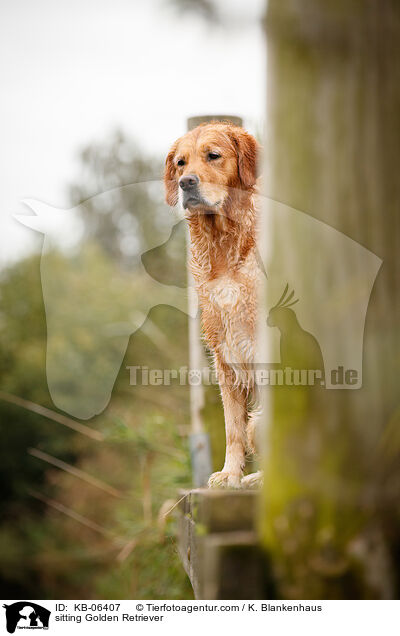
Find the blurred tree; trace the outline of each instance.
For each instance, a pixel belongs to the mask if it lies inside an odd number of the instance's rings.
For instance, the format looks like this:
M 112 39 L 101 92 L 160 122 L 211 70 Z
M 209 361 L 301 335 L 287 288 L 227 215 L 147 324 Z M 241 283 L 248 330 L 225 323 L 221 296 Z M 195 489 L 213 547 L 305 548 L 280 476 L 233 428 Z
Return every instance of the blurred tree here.
M 190 598 L 192 593 L 172 543 L 171 520 L 167 523 L 167 540 L 162 540 L 157 520 L 158 512 L 166 500 L 176 496 L 177 489 L 189 485 L 190 473 L 186 439 L 188 408 L 187 388 L 175 381 L 171 386 L 129 385 L 128 364 L 170 369 L 185 365 L 187 358 L 187 317 L 165 304 L 152 309 L 142 329 L 131 338 L 109 407 L 86 425 L 103 433 L 104 442 L 82 435 L 27 410 L 20 403 L 10 404 L 0 392 L 1 429 L 6 442 L 1 451 L 2 521 L 0 525 L 0 573 L 3 598 L 100 597 L 129 598 Z M 135 295 L 146 294 L 146 281 L 136 265 L 147 242 L 146 235 L 157 236 L 163 213 L 159 196 L 150 190 L 132 189 L 129 198 L 116 186 L 160 176 L 150 172 L 159 162 L 142 158 L 138 150 L 119 134 L 113 140 L 84 151 L 82 169 L 84 185 L 80 183 L 71 188 L 76 200 L 95 194 L 98 188 L 114 187 L 116 215 L 111 219 L 109 208 L 97 209 L 90 202 L 82 209 L 85 232 L 80 244 L 62 252 L 54 250 L 46 255 L 46 264 L 56 277 L 61 273 L 63 302 L 67 312 L 74 309 L 82 313 L 84 300 L 92 303 L 92 311 L 101 312 L 107 299 L 96 288 L 96 276 L 112 294 L 114 323 L 118 326 L 119 312 L 128 312 Z M 1 387 L 3 391 L 51 407 L 46 378 L 46 326 L 41 287 L 38 256 L 20 262 L 2 272 L 0 283 L 0 344 L 3 354 L 0 364 Z M 159 256 L 156 250 L 146 258 L 151 275 L 174 283 L 173 269 L 185 270 L 185 249 L 172 249 L 166 259 L 163 245 Z M 97 346 L 90 322 L 73 333 L 89 353 Z M 70 347 L 68 333 L 61 331 L 57 341 L 60 369 Z M 124 248 L 124 222 L 137 236 L 133 255 Z M 64 389 L 73 401 L 76 387 L 72 384 Z M 102 364 L 92 372 L 101 374 Z M 76 297 L 83 299 L 78 307 Z
M 73 205 L 84 203 L 81 209 L 82 219 L 84 223 L 84 234 L 81 240 L 98 243 L 111 258 L 132 267 L 132 263 L 148 245 L 148 237 L 157 231 L 156 215 L 159 208 L 159 202 L 149 194 L 149 190 L 139 188 L 133 189 L 120 187 L 132 184 L 137 184 L 161 179 L 162 165 L 159 160 L 144 155 L 133 141 L 125 137 L 120 131 L 116 131 L 103 143 L 92 144 L 84 148 L 80 154 L 80 179 L 70 187 L 70 194 Z M 103 198 L 99 205 L 99 199 L 91 199 L 95 194 L 109 191 L 110 200 Z M 127 240 L 127 237 L 135 237 L 135 240 Z
M 165 243 L 162 237 L 162 230 L 166 222 L 164 217 L 170 218 L 171 214 L 160 197 L 160 188 L 163 171 L 163 162 L 156 158 L 147 156 L 140 150 L 135 142 L 120 131 L 115 131 L 105 142 L 89 145 L 80 152 L 80 160 L 79 181 L 70 186 L 70 194 L 73 206 L 82 202 L 80 210 L 84 226 L 84 232 L 81 238 L 81 243 L 90 242 L 99 245 L 117 266 L 122 266 L 131 272 L 141 257 L 151 276 L 167 285 L 186 286 L 185 247 L 184 223 L 178 221 L 173 229 L 171 238 Z M 160 247 L 148 251 L 148 245 L 159 242 Z M 94 197 L 97 193 L 108 192 L 109 197 Z M 147 187 L 134 187 L 136 184 L 147 184 Z
M 210 22 L 218 20 L 219 14 L 218 15 L 217 4 L 212 0 L 167 0 L 167 3 L 174 7 L 180 15 L 192 13 Z

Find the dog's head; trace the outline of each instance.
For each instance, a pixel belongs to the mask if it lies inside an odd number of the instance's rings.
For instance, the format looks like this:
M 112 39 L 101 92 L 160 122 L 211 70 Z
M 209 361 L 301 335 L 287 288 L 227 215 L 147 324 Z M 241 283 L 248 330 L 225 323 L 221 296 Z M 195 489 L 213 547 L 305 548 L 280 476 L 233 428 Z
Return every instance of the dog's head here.
M 226 122 L 211 122 L 197 127 L 176 141 L 167 156 L 164 177 L 167 203 L 172 206 L 176 205 L 179 199 L 183 208 L 190 212 L 199 211 L 220 211 L 234 190 L 251 194 L 256 183 L 258 146 L 257 141 L 242 128 Z

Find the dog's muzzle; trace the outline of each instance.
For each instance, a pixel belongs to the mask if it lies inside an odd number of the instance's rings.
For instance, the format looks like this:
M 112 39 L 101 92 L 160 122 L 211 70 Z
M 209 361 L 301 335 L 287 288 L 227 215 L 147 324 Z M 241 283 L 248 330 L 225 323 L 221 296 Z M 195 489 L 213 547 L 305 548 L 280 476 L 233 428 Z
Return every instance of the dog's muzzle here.
M 179 187 L 183 190 L 182 203 L 184 208 L 195 207 L 204 203 L 199 191 L 199 180 L 198 176 L 193 174 L 182 176 L 179 180 Z

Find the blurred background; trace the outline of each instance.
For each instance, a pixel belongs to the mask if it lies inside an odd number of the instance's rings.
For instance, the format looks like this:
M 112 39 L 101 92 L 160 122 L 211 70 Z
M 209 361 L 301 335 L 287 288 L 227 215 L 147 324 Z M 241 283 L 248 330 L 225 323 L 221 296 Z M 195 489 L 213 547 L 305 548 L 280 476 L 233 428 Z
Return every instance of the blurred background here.
M 371 294 L 364 332 L 363 387 L 355 391 L 280 387 L 268 393 L 266 483 L 261 509 L 260 538 L 269 555 L 276 598 L 396 598 L 399 589 L 400 521 L 399 351 L 400 153 L 400 10 L 397 1 L 321 0 L 234 0 L 154 0 L 140 4 L 125 0 L 90 3 L 17 0 L 2 10 L 0 72 L 1 187 L 0 362 L 1 483 L 0 566 L 2 598 L 89 598 L 186 599 L 194 596 L 177 555 L 174 515 L 164 515 L 174 506 L 179 489 L 191 486 L 189 387 L 176 381 L 169 386 L 130 385 L 127 366 L 140 365 L 155 369 L 175 369 L 188 365 L 188 319 L 182 300 L 186 292 L 185 229 L 163 203 L 160 179 L 169 144 L 186 131 L 187 117 L 212 113 L 242 116 L 246 128 L 264 143 L 264 194 L 336 229 L 383 260 Z M 89 361 L 97 356 L 100 330 L 93 316 L 104 315 L 113 326 L 110 349 L 103 349 L 86 394 L 97 403 L 96 389 L 119 346 L 125 353 L 108 406 L 93 417 L 80 407 L 82 368 L 70 344 Z M 40 270 L 43 235 L 21 225 L 11 215 L 31 213 L 23 199 L 45 202 L 48 210 L 73 209 L 67 220 L 62 214 L 55 236 L 46 233 L 44 259 Z M 202 416 L 210 438 L 215 469 L 223 462 L 224 428 L 218 389 L 208 386 Z M 330 301 L 347 316 L 361 288 L 361 261 L 338 296 L 321 295 L 316 311 Z M 313 250 L 309 250 L 309 288 L 331 290 L 333 277 L 313 271 Z M 66 329 L 52 333 L 52 387 L 46 376 L 46 336 L 54 321 Z M 277 249 L 285 262 L 295 263 L 296 236 L 285 236 Z M 145 320 L 152 281 L 158 281 L 170 292 L 166 299 L 152 304 Z M 50 289 L 55 306 L 42 300 Z M 344 254 L 338 253 L 338 263 L 345 269 Z M 333 349 L 339 336 L 332 332 Z M 133 322 L 139 328 L 129 337 Z M 68 377 L 56 371 L 68 368 Z
M 1 165 L 0 214 L 1 381 L 0 416 L 2 431 L 0 557 L 2 598 L 192 598 L 191 587 L 176 554 L 172 521 L 158 516 L 173 505 L 178 489 L 192 484 L 187 437 L 190 417 L 188 386 L 130 386 L 127 364 L 163 369 L 188 365 L 187 314 L 171 306 L 157 304 L 140 330 L 131 338 L 107 409 L 76 432 L 73 419 L 57 420 L 46 377 L 46 317 L 39 269 L 44 236 L 16 222 L 12 214 L 33 214 L 20 200 L 36 199 L 56 208 L 69 208 L 90 199 L 57 233 L 57 239 L 46 251 L 46 271 L 53 273 L 65 307 L 77 310 L 89 293 L 92 302 L 85 317 L 104 309 L 104 293 L 120 315 L 145 293 L 149 278 L 140 266 L 140 257 L 150 246 L 164 243 L 163 224 L 171 213 L 162 202 L 162 189 L 118 189 L 124 185 L 161 180 L 165 155 L 173 141 L 186 131 L 187 116 L 211 112 L 226 112 L 243 116 L 250 130 L 261 133 L 263 122 L 265 56 L 261 20 L 263 2 L 197 2 L 158 0 L 139 4 L 126 0 L 55 4 L 48 0 L 34 4 L 21 0 L 2 8 L 0 80 L 4 97 L 0 105 Z M 167 254 L 156 252 L 147 263 L 153 278 L 186 288 L 185 236 L 181 226 Z M 221 447 L 213 444 L 217 463 L 223 452 L 223 418 L 217 389 L 209 389 L 208 420 L 221 435 Z M 55 346 L 60 366 L 68 360 L 71 333 L 61 329 Z M 96 335 L 87 329 L 75 335 L 85 352 L 96 352 Z M 69 405 L 78 402 L 78 385 L 61 385 Z M 114 188 L 111 215 L 108 201 L 89 198 Z M 240 86 L 235 81 L 238 72 L 245 80 Z M 52 412 L 37 412 L 38 406 L 51 408 Z

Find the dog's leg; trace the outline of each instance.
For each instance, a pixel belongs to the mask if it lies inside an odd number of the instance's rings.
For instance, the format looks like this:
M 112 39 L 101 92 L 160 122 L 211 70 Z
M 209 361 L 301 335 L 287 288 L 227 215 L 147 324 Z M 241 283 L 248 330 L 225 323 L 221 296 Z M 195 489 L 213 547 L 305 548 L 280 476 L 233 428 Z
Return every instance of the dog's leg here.
M 264 480 L 264 476 L 263 471 L 259 471 L 252 473 L 245 476 L 241 479 L 241 487 L 245 489 L 256 489 L 260 488 L 263 484 Z
M 253 392 L 253 404 L 252 409 L 249 414 L 246 432 L 248 451 L 255 456 L 259 450 L 260 444 L 260 432 L 261 418 L 263 410 L 262 399 L 263 394 L 259 392 L 258 387 L 255 385 Z M 259 471 L 244 476 L 241 481 L 241 487 L 247 489 L 259 489 L 263 484 L 263 480 L 264 478 L 263 471 L 259 470 Z
M 261 414 L 259 410 L 253 409 L 248 416 L 248 420 L 246 430 L 247 445 L 248 453 L 252 455 L 256 455 L 258 451 L 258 440 L 259 432 L 258 430 L 260 422 L 259 422 Z
M 225 420 L 226 440 L 226 453 L 224 466 L 220 472 L 213 473 L 210 477 L 208 483 L 209 487 L 228 487 L 239 488 L 241 483 L 245 462 L 246 436 L 245 432 L 247 417 L 247 400 L 245 391 L 239 387 L 234 386 L 228 382 L 221 382 L 221 391 L 223 403 Z

